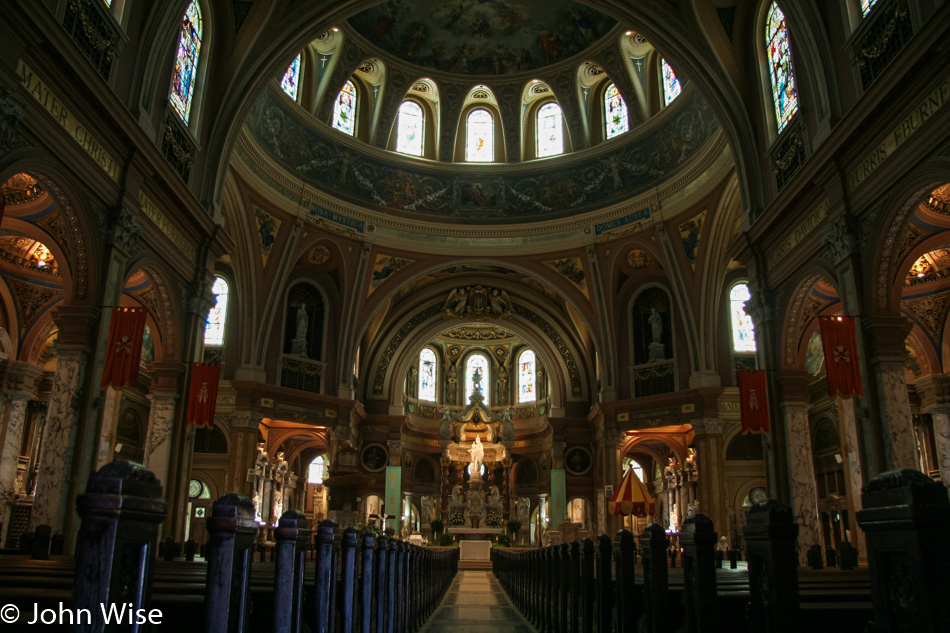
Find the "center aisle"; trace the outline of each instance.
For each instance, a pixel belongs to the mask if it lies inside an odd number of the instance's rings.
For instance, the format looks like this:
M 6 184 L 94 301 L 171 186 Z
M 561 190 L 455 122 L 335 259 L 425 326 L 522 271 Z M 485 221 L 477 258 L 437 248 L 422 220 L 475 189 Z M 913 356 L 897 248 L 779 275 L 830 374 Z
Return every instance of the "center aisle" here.
M 441 605 L 423 627 L 419 633 L 536 633 L 536 629 L 529 623 L 511 603 L 491 572 L 483 571 L 460 571 L 442 601 Z

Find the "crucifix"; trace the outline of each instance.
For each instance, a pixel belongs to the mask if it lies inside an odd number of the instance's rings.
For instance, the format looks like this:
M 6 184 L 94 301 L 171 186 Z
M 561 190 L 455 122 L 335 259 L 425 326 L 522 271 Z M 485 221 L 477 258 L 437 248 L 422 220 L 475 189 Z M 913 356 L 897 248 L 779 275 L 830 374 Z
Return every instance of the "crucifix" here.
M 642 72 L 642 59 L 640 58 L 636 58 L 633 60 L 637 68 L 637 72 Z
M 325 68 L 326 64 L 328 60 L 328 56 L 324 55 L 322 55 L 320 59 L 321 63 L 321 68 Z

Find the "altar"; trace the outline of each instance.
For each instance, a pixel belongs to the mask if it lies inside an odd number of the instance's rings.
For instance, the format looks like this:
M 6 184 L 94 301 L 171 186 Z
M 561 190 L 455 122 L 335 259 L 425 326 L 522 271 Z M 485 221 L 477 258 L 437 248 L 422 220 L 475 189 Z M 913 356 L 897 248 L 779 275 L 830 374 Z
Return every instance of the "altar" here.
M 489 540 L 464 540 L 459 543 L 460 553 L 460 560 L 489 561 L 492 544 Z
M 456 536 L 460 543 L 468 541 L 480 541 L 491 542 L 494 537 L 503 533 L 503 527 L 481 527 L 477 528 L 458 526 L 448 526 L 447 531 Z

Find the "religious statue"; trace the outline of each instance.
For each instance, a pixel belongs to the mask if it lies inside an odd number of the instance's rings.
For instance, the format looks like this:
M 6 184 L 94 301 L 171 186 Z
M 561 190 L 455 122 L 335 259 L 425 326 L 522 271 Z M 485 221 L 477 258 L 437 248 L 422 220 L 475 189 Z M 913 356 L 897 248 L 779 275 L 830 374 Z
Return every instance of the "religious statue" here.
M 694 471 L 698 468 L 696 461 L 697 456 L 697 452 L 695 448 L 691 447 L 687 449 L 687 456 L 685 462 L 685 468 L 690 471 Z
M 502 502 L 498 488 L 494 485 L 489 486 L 488 501 L 488 507 L 492 509 L 501 510 Z
M 509 407 L 506 407 L 502 414 L 502 439 L 506 441 L 513 440 L 515 433 L 514 423 L 511 418 L 511 411 Z
M 470 449 L 471 461 L 471 465 L 470 474 L 473 479 L 480 479 L 481 466 L 482 466 L 484 459 L 484 450 L 479 436 L 476 436 L 474 441 Z
M 421 509 L 422 515 L 422 525 L 427 527 L 434 517 L 434 510 L 433 501 L 431 496 L 424 496 L 422 499 L 422 505 Z
M 508 371 L 503 361 L 499 366 L 497 382 L 497 387 L 498 401 L 502 403 L 507 402 L 508 396 L 507 386 L 508 376 Z
M 518 503 L 517 517 L 521 523 L 523 528 L 526 528 L 530 522 L 530 508 L 531 502 L 529 497 L 521 497 Z
M 458 370 L 457 368 L 457 364 L 452 364 L 448 367 L 446 380 L 447 384 L 446 397 L 449 403 L 454 403 L 456 399 L 458 378 L 457 377 Z
M 452 490 L 450 502 L 450 507 L 459 506 L 463 504 L 461 485 L 456 484 Z
M 651 310 L 651 314 L 648 320 L 651 327 L 652 335 L 652 343 L 661 343 L 662 333 L 662 321 L 661 314 L 654 306 Z
M 451 413 L 448 407 L 444 407 L 439 411 L 443 414 L 439 424 L 439 434 L 441 439 L 447 440 L 451 438 L 451 425 L 450 423 Z
M 298 306 L 296 317 L 296 331 L 295 338 L 302 339 L 306 339 L 307 335 L 308 320 L 308 316 L 305 304 L 301 302 Z
M 473 382 L 473 393 L 477 391 L 477 392 L 482 393 L 482 372 L 480 367 L 476 367 L 473 372 L 472 378 Z

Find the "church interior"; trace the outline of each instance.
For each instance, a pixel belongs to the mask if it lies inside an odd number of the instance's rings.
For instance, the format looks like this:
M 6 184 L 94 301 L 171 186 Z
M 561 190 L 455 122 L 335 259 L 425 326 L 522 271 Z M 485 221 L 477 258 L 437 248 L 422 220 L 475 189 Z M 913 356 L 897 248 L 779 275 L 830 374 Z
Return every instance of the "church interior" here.
M 0 9 L 0 420 L 0 549 L 17 550 L 22 535 L 46 524 L 74 552 L 81 521 L 75 506 L 90 476 L 114 459 L 141 463 L 157 477 L 168 509 L 158 537 L 204 543 L 213 501 L 231 492 L 251 498 L 261 543 L 271 543 L 282 513 L 297 508 L 312 522 L 379 529 L 434 545 L 444 542 L 431 523 L 529 548 L 654 524 L 675 537 L 689 516 L 705 514 L 729 548 L 740 549 L 750 507 L 773 498 L 792 508 L 802 566 L 809 548 L 838 549 L 847 540 L 867 564 L 865 536 L 856 521 L 864 485 L 885 471 L 908 468 L 950 486 L 950 256 L 950 4 L 942 0 L 803 0 L 482 1 L 122 0 L 9 0 Z M 630 470 L 654 503 L 628 516 L 611 513 L 612 497 Z M 826 316 L 853 325 L 854 348 L 828 347 L 822 333 Z M 118 306 L 145 317 L 127 339 L 112 339 Z M 122 384 L 105 380 L 122 345 L 135 361 Z M 740 379 L 754 371 L 768 388 L 749 403 L 740 398 Z M 828 387 L 841 359 L 855 368 L 850 393 Z M 766 427 L 749 429 L 743 420 L 749 408 L 765 412 Z M 214 368 L 213 385 L 194 386 L 199 368 Z

